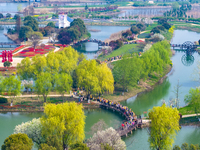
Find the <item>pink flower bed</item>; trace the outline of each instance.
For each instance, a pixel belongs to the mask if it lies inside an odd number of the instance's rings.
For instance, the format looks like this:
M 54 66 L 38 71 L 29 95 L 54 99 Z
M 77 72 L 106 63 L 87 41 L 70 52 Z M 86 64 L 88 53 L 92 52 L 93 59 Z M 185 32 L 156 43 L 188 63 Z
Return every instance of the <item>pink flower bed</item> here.
M 54 46 L 48 45 L 43 46 L 45 47 L 39 46 L 38 45 L 34 51 L 34 48 L 32 47 L 25 49 L 22 51 L 12 56 L 23 57 L 33 57 L 38 54 L 42 55 L 48 53 L 48 52 L 53 50 L 56 48 Z

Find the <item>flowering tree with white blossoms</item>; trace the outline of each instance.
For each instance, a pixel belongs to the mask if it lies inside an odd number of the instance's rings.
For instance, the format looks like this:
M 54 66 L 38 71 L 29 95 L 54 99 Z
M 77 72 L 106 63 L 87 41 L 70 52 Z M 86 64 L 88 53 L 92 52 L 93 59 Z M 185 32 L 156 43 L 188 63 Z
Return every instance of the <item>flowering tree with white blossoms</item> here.
M 26 80 L 22 80 L 22 85 L 23 85 L 27 92 L 28 93 L 29 88 L 32 92 L 33 86 L 33 81 Z
M 155 34 L 151 36 L 151 40 L 152 39 L 156 38 L 160 41 L 164 40 L 165 38 L 162 34 L 156 33 Z
M 33 141 L 34 142 L 38 144 L 39 146 L 42 142 L 43 144 L 44 139 L 42 135 L 41 136 L 42 124 L 41 126 L 40 118 L 38 119 L 34 118 L 32 121 L 30 121 L 20 124 L 22 125 L 17 125 L 14 130 L 14 134 L 20 133 L 24 133 L 28 135 L 28 137 L 32 139 Z
M 151 48 L 152 44 L 146 44 L 146 45 L 143 50 L 143 52 L 145 52 Z
M 124 142 L 116 131 L 116 130 L 111 127 L 107 129 L 102 131 L 99 131 L 93 135 L 94 136 L 90 138 L 87 142 L 88 147 L 92 150 L 101 150 L 101 146 L 103 145 L 106 146 L 106 144 L 107 144 L 115 150 L 124 150 L 126 149 L 126 145 L 125 142 Z

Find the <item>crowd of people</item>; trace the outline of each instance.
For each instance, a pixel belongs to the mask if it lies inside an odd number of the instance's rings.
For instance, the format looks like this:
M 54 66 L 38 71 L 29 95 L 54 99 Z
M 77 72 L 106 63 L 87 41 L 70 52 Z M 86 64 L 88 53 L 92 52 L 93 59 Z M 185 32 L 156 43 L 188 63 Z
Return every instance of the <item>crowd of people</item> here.
M 121 111 L 119 112 L 121 112 L 126 116 L 127 120 L 126 122 L 122 123 L 122 129 L 127 129 L 133 126 L 137 123 L 137 117 L 133 111 L 126 106 L 121 105 L 119 102 L 115 102 L 102 98 L 98 97 L 100 98 L 97 98 L 97 101 L 110 107 L 116 108 L 117 109 Z
M 107 59 L 105 59 L 105 61 L 102 62 L 108 63 L 106 62 L 110 62 L 121 59 L 122 57 L 122 55 L 119 56 L 111 57 Z
M 133 111 L 126 106 L 121 105 L 119 102 L 113 102 L 113 101 L 102 98 L 99 96 L 98 98 L 94 97 L 93 96 L 89 94 L 87 96 L 81 95 L 83 94 L 79 92 L 79 90 L 78 88 L 78 92 L 74 93 L 74 95 L 80 94 L 79 95 L 78 102 L 82 102 L 86 100 L 87 100 L 89 104 L 90 102 L 90 100 L 96 101 L 101 103 L 102 104 L 109 106 L 107 107 L 115 108 L 121 112 L 122 113 L 123 113 L 126 118 L 126 121 L 121 124 L 122 129 L 127 129 L 136 125 L 134 124 L 137 124 L 137 117 Z

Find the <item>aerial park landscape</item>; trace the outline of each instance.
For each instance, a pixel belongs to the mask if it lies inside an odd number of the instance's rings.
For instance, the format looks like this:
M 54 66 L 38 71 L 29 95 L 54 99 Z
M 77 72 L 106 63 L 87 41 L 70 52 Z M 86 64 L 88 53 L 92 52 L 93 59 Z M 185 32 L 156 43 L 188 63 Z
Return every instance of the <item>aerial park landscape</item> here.
M 200 149 L 199 122 L 200 103 L 199 86 L 199 52 L 200 48 L 199 7 L 198 1 L 185 2 L 181 1 L 173 2 L 137 1 L 75 1 L 71 2 L 62 0 L 58 2 L 47 0 L 25 2 L 19 1 L 8 1 L 0 3 L 0 69 L 1 73 L 0 80 L 0 134 L 1 132 L 0 143 L 2 150 L 11 149 L 41 149 L 64 150 L 68 149 L 95 150 L 139 150 L 143 149 L 170 150 Z

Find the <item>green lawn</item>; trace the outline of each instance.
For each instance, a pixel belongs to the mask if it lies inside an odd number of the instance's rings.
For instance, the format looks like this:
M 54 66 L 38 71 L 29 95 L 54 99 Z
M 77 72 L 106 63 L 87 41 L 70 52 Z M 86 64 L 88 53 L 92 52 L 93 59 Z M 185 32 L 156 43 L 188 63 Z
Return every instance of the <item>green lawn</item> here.
M 159 24 L 155 23 L 150 25 L 145 29 L 147 30 L 151 30 Z
M 181 115 L 191 114 L 195 114 L 195 112 L 192 106 L 190 105 L 177 109 L 179 110 L 179 113 L 183 114 Z
M 135 52 L 139 52 L 138 51 L 137 45 L 139 44 L 127 44 L 129 45 L 125 45 L 116 50 L 115 50 L 111 53 L 110 54 L 105 56 L 101 55 L 98 57 L 98 59 L 103 60 L 107 59 L 111 57 L 122 55 L 131 53 Z
M 149 32 L 144 32 L 146 33 L 143 33 L 139 35 L 138 34 L 138 38 L 149 38 L 150 36 L 149 37 Z

